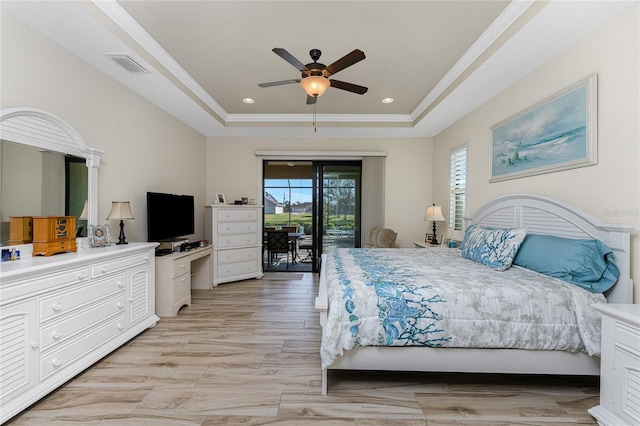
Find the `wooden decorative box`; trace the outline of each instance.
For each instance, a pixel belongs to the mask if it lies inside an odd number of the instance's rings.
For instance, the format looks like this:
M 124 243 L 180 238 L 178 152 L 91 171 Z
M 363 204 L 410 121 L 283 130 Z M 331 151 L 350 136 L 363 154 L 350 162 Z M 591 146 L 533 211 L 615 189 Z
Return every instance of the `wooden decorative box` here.
M 33 216 L 10 216 L 10 239 L 9 243 L 13 245 L 16 244 L 20 244 L 31 243 L 33 239 Z
M 33 217 L 33 256 L 41 255 L 48 256 L 58 253 L 71 252 L 76 252 L 76 218 L 73 216 L 42 216 L 38 217 Z

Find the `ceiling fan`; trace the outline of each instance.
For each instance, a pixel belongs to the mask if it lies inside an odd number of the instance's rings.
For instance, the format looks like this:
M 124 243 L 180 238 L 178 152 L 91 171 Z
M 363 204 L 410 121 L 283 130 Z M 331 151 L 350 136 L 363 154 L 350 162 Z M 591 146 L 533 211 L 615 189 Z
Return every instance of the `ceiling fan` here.
M 358 49 L 356 49 L 328 66 L 321 63 L 317 62 L 321 55 L 321 51 L 317 49 L 312 49 L 309 53 L 314 62 L 305 65 L 283 48 L 275 48 L 271 50 L 299 70 L 302 74 L 301 79 L 295 79 L 265 83 L 259 84 L 259 87 L 269 87 L 295 83 L 299 83 L 304 88 L 307 93 L 307 104 L 315 104 L 318 97 L 322 95 L 328 87 L 332 87 L 363 95 L 369 88 L 333 79 L 329 79 L 329 77 L 346 68 L 366 58 L 364 53 Z

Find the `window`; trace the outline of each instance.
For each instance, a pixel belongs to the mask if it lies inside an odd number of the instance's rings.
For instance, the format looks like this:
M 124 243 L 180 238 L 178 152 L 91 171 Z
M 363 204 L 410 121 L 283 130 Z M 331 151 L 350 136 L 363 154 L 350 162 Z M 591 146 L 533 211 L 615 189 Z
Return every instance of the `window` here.
M 463 231 L 463 220 L 465 212 L 466 200 L 466 186 L 467 164 L 467 143 L 461 146 L 452 150 L 450 156 L 450 194 L 449 217 L 449 226 L 452 230 L 459 231 Z

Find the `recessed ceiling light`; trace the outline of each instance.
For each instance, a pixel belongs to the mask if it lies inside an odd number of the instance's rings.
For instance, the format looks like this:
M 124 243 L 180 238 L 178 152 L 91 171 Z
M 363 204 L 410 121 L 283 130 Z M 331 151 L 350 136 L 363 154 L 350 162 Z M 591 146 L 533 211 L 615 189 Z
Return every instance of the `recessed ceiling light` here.
M 256 101 L 254 99 L 250 98 L 243 98 L 242 101 L 247 104 L 252 104 Z
M 391 103 L 395 100 L 392 98 L 384 98 L 382 101 L 382 103 L 389 104 L 387 103 Z

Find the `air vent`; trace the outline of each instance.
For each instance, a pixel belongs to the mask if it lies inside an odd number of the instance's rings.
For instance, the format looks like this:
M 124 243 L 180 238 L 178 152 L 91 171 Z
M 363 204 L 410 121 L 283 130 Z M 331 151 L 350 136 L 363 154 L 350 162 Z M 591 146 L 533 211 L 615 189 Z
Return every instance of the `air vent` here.
M 150 72 L 146 69 L 127 54 L 121 53 L 105 53 L 104 55 L 131 73 L 147 73 Z

